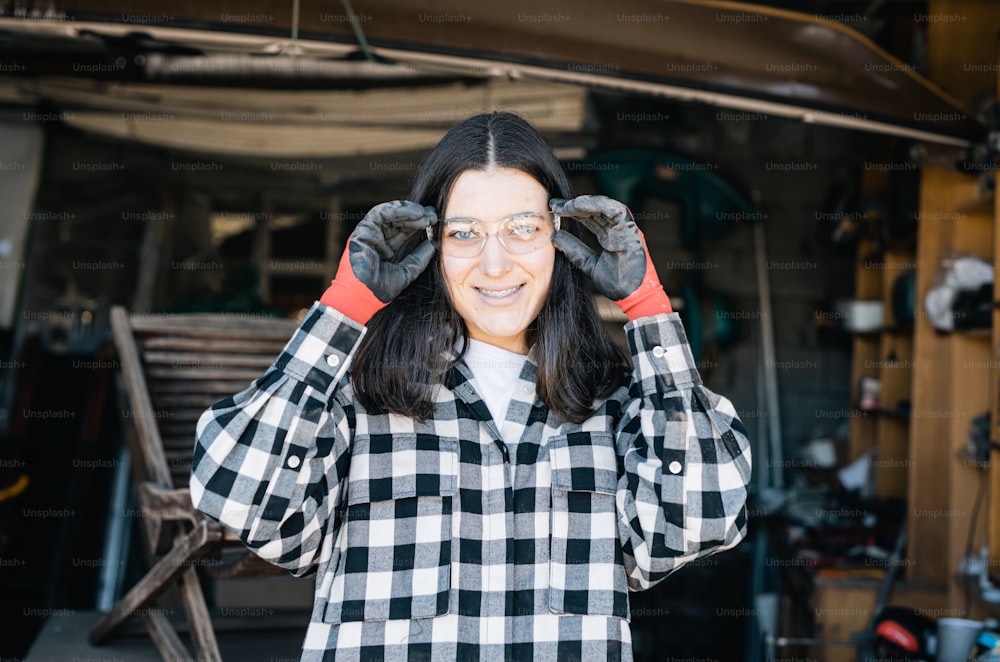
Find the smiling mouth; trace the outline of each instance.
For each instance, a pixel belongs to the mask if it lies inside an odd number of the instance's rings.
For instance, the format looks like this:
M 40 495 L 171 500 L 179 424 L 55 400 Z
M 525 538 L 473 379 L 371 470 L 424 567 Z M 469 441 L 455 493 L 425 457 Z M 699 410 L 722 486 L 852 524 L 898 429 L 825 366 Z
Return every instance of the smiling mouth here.
M 501 290 L 491 290 L 478 287 L 474 287 L 477 291 L 485 296 L 493 298 L 503 298 L 512 295 L 525 286 L 522 284 Z

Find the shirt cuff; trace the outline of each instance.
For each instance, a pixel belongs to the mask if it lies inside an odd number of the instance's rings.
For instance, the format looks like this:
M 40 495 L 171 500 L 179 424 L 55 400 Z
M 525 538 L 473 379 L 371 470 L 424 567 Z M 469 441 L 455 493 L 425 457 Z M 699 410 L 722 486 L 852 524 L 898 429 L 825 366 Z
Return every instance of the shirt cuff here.
M 702 381 L 692 354 L 679 314 L 675 312 L 644 317 L 629 322 L 625 328 L 635 370 L 634 381 L 641 385 L 644 394 L 651 394 L 658 391 L 665 392 L 702 385 Z
M 335 309 L 317 301 L 312 306 L 275 363 L 275 367 L 292 377 L 330 395 L 349 367 L 350 359 L 367 330 L 365 326 L 361 325 Z

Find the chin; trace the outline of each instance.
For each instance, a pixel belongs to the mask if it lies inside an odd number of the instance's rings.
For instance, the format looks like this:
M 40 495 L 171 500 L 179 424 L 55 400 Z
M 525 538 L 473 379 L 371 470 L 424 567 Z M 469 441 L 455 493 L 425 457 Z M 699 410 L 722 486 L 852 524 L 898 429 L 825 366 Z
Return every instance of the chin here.
M 470 329 L 470 337 L 489 344 L 502 345 L 517 344 L 523 341 L 527 326 L 511 326 L 501 325 L 493 326 L 484 325 L 478 326 L 474 331 Z

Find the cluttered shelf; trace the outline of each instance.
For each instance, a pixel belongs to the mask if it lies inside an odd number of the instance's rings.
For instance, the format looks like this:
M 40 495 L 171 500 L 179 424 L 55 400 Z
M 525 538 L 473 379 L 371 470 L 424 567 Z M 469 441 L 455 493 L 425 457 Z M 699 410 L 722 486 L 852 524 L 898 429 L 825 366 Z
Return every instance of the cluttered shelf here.
M 820 644 L 799 652 L 827 662 L 859 659 L 849 644 L 875 631 L 878 619 L 900 618 L 917 631 L 933 632 L 953 618 L 987 631 L 982 618 L 1000 612 L 990 598 L 1000 596 L 987 571 L 972 573 L 975 563 L 999 567 L 997 546 L 984 553 L 982 513 L 989 513 L 992 528 L 1000 532 L 1000 509 L 984 497 L 983 485 L 1000 464 L 990 457 L 990 437 L 1000 438 L 996 418 L 991 426 L 988 412 L 1000 403 L 997 392 L 1000 332 L 995 328 L 1000 317 L 994 264 L 1000 236 L 990 235 L 999 217 L 990 205 L 965 203 L 979 195 L 973 180 L 947 169 L 928 167 L 922 171 L 918 218 L 952 218 L 949 224 L 918 223 L 910 242 L 872 232 L 857 244 L 854 296 L 815 316 L 849 337 L 852 349 L 849 429 L 835 461 L 800 472 L 811 484 L 825 486 L 824 500 L 803 516 L 801 505 L 788 507 L 782 524 L 794 545 L 779 558 L 784 579 L 790 586 L 788 602 L 806 610 L 809 618 L 789 621 L 790 631 L 816 638 Z
M 772 556 L 768 563 L 780 576 L 784 591 L 782 609 L 784 656 L 847 662 L 858 659 L 853 641 L 860 647 L 866 634 L 874 631 L 877 619 L 885 617 L 887 607 L 901 603 L 934 614 L 947 594 L 946 586 L 906 580 L 904 572 L 909 563 L 905 555 L 906 505 L 904 500 L 867 497 L 839 485 L 837 469 L 833 468 L 824 471 L 816 469 L 801 473 L 810 486 L 803 486 L 768 519 Z

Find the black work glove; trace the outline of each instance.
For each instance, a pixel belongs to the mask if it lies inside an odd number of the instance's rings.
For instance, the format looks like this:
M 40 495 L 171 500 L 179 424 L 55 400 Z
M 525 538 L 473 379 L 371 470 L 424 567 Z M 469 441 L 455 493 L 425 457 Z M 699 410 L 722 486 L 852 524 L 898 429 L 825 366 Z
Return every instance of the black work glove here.
M 558 231 L 553 238 L 553 243 L 574 266 L 590 277 L 599 292 L 614 301 L 623 299 L 634 292 L 642 282 L 646 272 L 646 256 L 641 235 L 627 207 L 623 204 L 606 196 L 594 195 L 584 195 L 570 200 L 554 199 L 549 202 L 551 210 L 561 216 L 575 219 L 595 235 L 603 251 L 596 252 L 580 239 L 566 231 Z
M 397 200 L 376 205 L 365 216 L 352 233 L 340 262 L 336 276 L 320 300 L 362 324 L 366 324 L 373 314 L 390 302 L 419 276 L 429 264 L 435 252 L 433 244 L 427 239 L 406 256 L 396 256 L 397 252 L 415 233 L 423 231 L 438 220 L 435 208 L 422 206 L 414 202 Z
M 578 196 L 571 200 L 554 199 L 549 202 L 552 211 L 564 217 L 576 219 L 594 234 L 603 250 L 595 253 L 587 244 L 570 233 L 560 230 L 553 237 L 553 243 L 574 266 L 590 277 L 598 291 L 616 303 L 630 320 L 672 312 L 670 301 L 663 289 L 649 254 L 643 234 L 636 225 L 628 208 L 623 204 L 605 196 Z

